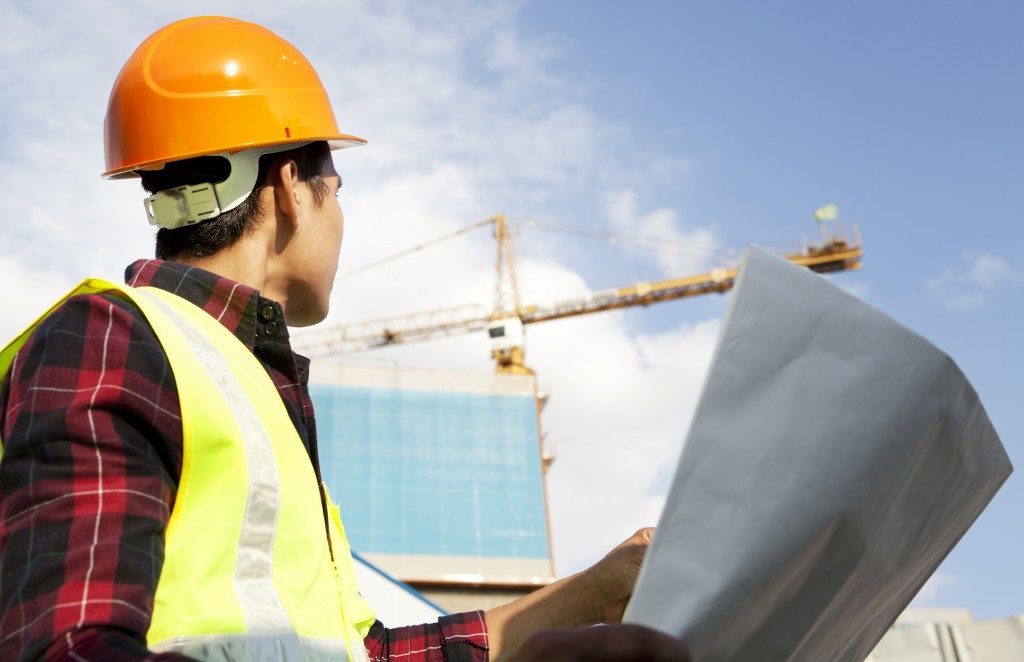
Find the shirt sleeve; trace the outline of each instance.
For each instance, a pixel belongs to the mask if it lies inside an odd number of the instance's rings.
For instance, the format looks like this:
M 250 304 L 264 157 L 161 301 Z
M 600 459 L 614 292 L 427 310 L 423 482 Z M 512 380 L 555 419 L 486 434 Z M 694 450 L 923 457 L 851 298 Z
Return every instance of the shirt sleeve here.
M 163 558 L 164 530 L 169 518 L 181 465 L 180 408 L 171 368 L 152 330 L 131 305 L 115 297 L 100 295 L 74 296 L 45 321 L 17 355 L 0 391 L 0 427 L 4 451 L 0 467 L 0 660 L 66 659 L 125 660 L 185 658 L 151 654 L 144 646 Z
M 489 659 L 487 631 L 483 611 L 475 611 L 439 617 L 438 623 L 394 628 L 385 628 L 379 620 L 372 626 L 364 642 L 371 662 L 382 662 L 386 660 L 399 660 L 407 662 L 484 662 Z

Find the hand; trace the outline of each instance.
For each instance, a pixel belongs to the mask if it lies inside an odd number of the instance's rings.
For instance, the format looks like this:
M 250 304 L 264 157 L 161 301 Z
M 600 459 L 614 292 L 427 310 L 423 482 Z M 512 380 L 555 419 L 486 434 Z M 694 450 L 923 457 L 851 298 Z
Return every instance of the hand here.
M 632 536 L 617 546 L 600 561 L 585 572 L 594 583 L 602 602 L 602 619 L 604 623 L 617 623 L 621 621 L 624 610 L 632 592 L 647 549 L 654 535 L 655 528 L 647 527 L 639 530 Z
M 665 662 L 691 662 L 691 657 L 684 642 L 661 632 L 635 624 L 621 624 L 566 630 L 543 630 L 530 637 L 522 646 L 500 662 L 530 662 L 538 659 L 547 662 L 617 662 L 624 661 Z
M 487 610 L 485 617 L 488 630 L 491 654 L 497 658 L 506 650 L 514 650 L 526 643 L 530 637 L 545 629 L 583 626 L 601 622 L 618 623 L 632 592 L 646 549 L 652 539 L 654 528 L 642 529 L 608 553 L 603 559 L 588 569 L 544 587 L 510 603 Z M 625 637 L 622 643 L 630 643 L 630 639 L 624 635 L 589 635 L 581 635 L 583 644 L 590 645 L 591 637 Z M 565 631 L 545 636 L 560 638 L 566 636 Z M 542 637 L 539 643 L 546 644 L 548 638 Z M 577 634 L 570 637 L 570 643 L 575 642 Z

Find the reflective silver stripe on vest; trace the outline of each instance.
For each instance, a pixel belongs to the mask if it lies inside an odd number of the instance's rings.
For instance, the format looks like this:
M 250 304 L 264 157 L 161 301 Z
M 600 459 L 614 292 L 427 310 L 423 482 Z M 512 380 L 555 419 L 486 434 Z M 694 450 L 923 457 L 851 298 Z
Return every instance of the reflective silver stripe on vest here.
M 264 662 L 312 662 L 345 660 L 347 650 L 342 639 L 321 639 L 303 638 L 293 633 L 283 635 L 257 634 L 213 635 L 174 638 L 150 647 L 154 652 L 173 652 L 209 662 L 237 662 L 241 661 Z M 353 649 L 354 654 L 360 661 L 368 660 L 363 645 L 360 641 Z
M 248 472 L 248 492 L 237 550 L 234 580 L 235 590 L 249 633 L 271 633 L 294 632 L 293 627 L 273 583 L 273 556 L 280 499 L 277 469 L 269 436 L 259 421 L 257 412 L 225 359 L 212 343 L 169 305 L 152 294 L 139 290 L 171 319 L 197 356 L 218 388 L 241 434 L 246 455 Z M 264 659 L 259 657 L 226 658 L 212 657 L 211 659 Z M 281 636 L 273 635 L 274 641 L 285 642 Z M 274 655 L 269 659 L 283 659 Z

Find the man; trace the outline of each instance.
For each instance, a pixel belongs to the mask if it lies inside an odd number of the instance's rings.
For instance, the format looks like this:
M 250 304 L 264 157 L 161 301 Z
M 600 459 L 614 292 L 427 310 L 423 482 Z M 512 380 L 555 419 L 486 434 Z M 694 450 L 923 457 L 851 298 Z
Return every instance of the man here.
M 299 51 L 265 28 L 233 19 L 202 17 L 173 22 L 148 38 L 125 64 L 112 91 L 105 125 L 107 177 L 139 176 L 148 192 L 146 214 L 158 230 L 155 260 L 140 260 L 126 269 L 126 286 L 88 279 L 1 353 L 0 431 L 3 441 L 0 486 L 0 659 L 483 659 L 519 649 L 519 659 L 605 655 L 677 658 L 685 654 L 680 642 L 633 625 L 535 634 L 539 630 L 619 621 L 651 532 L 640 531 L 590 569 L 500 608 L 443 617 L 423 626 L 386 629 L 358 593 L 345 531 L 320 479 L 315 424 L 307 388 L 308 361 L 290 352 L 287 327 L 315 324 L 326 316 L 343 233 L 343 216 L 336 197 L 341 187 L 330 150 L 365 142 L 340 131 L 318 76 Z

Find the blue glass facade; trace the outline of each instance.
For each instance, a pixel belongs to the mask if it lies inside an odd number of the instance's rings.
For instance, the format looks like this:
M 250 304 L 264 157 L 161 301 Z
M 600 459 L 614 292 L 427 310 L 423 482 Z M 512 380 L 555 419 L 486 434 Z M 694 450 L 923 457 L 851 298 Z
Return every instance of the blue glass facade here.
M 346 531 L 354 549 L 362 553 L 438 556 L 466 556 L 548 560 L 549 552 L 539 452 L 536 406 L 532 396 L 312 384 L 310 388 L 316 409 L 320 458 L 325 482 L 341 506 Z

